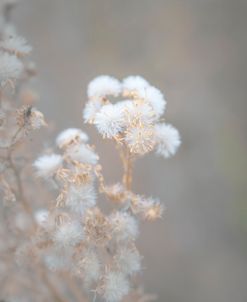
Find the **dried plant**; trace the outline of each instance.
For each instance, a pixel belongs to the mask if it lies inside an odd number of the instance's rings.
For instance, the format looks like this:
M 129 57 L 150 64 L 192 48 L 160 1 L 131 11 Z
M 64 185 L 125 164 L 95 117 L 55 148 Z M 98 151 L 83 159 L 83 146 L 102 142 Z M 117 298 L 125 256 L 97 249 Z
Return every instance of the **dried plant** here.
M 138 158 L 154 150 L 157 154 L 167 158 L 174 155 L 180 144 L 179 132 L 172 126 L 163 122 L 163 116 L 166 104 L 163 94 L 140 76 L 129 76 L 121 82 L 111 76 L 99 76 L 88 84 L 88 101 L 83 112 L 84 121 L 94 125 L 103 138 L 114 141 L 121 158 L 123 166 L 123 176 L 121 181 L 110 185 L 106 184 L 97 152 L 89 143 L 88 135 L 78 128 L 66 129 L 57 136 L 55 149 L 45 152 L 33 162 L 33 170 L 37 177 L 36 183 L 43 179 L 52 198 L 37 195 L 35 186 L 31 180 L 29 165 L 31 158 L 27 158 L 29 142 L 28 138 L 35 131 L 46 125 L 43 114 L 34 107 L 37 96 L 29 87 L 32 77 L 36 74 L 34 66 L 27 58 L 31 50 L 25 39 L 18 35 L 13 25 L 9 23 L 9 16 L 13 3 L 9 1 L 2 7 L 0 42 L 0 132 L 1 168 L 0 185 L 1 195 L 0 296 L 4 301 L 93 301 L 97 299 L 109 302 L 126 301 L 154 301 L 154 296 L 145 294 L 138 284 L 137 276 L 142 268 L 142 258 L 136 246 L 135 241 L 139 234 L 139 222 L 154 220 L 162 216 L 164 205 L 157 199 L 137 194 L 132 190 L 132 171 L 134 163 Z M 99 201 L 104 195 L 110 203 L 112 209 L 106 212 Z

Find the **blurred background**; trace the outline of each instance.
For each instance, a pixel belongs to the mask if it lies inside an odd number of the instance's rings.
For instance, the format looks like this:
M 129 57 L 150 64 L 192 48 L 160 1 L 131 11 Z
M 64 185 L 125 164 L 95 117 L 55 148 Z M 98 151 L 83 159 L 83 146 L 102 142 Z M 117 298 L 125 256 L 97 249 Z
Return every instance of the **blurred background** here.
M 150 154 L 136 163 L 134 190 L 139 193 L 160 197 L 168 207 L 163 220 L 143 225 L 138 245 L 144 256 L 143 282 L 147 290 L 158 295 L 158 302 L 206 302 L 210 301 L 225 302 L 247 302 L 247 148 L 247 110 L 247 59 L 247 0 L 241 0 L 94 0 L 22 0 L 14 13 L 14 22 L 33 47 L 33 58 L 37 63 L 39 75 L 34 85 L 40 93 L 40 101 L 38 108 L 42 110 L 53 127 L 46 135 L 51 144 L 57 132 L 67 127 L 83 127 L 91 136 L 91 142 L 97 146 L 108 182 L 112 183 L 120 178 L 122 173 L 118 156 L 113 146 L 99 137 L 94 129 L 83 125 L 81 114 L 86 98 L 87 83 L 98 74 L 107 74 L 122 78 L 128 75 L 140 74 L 164 92 L 168 102 L 165 119 L 180 130 L 183 143 L 177 155 L 167 162 Z

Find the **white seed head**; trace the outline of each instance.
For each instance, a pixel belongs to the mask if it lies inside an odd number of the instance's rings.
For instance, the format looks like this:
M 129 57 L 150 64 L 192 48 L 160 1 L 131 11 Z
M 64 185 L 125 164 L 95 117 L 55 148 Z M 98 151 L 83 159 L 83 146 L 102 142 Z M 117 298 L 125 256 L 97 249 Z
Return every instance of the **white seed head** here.
M 147 101 L 152 107 L 154 112 L 156 116 L 156 118 L 158 118 L 162 116 L 165 110 L 166 102 L 163 95 L 160 90 L 159 90 L 152 86 L 148 87 L 140 93 L 140 97 Z
M 151 105 L 148 103 L 141 100 L 135 100 L 137 101 L 133 101 L 130 103 L 126 103 L 126 106 L 122 109 L 123 111 L 125 122 L 127 126 L 131 125 L 135 125 L 142 126 L 140 125 L 147 126 L 153 124 L 156 118 L 155 113 Z
M 148 86 L 149 88 L 149 83 L 143 77 L 139 76 L 130 76 L 123 79 L 123 85 L 122 83 L 123 89 L 123 91 L 125 95 L 129 95 L 133 94 L 133 93 L 138 95 L 143 93 Z
M 66 201 L 66 205 L 74 212 L 81 213 L 81 214 L 87 209 L 93 207 L 96 203 L 96 193 L 94 188 L 92 184 L 88 184 L 86 185 L 79 185 L 81 186 L 71 185 L 69 188 L 67 195 Z
M 0 52 L 0 85 L 4 84 L 7 80 L 14 80 L 19 78 L 23 70 L 23 65 L 21 61 L 14 55 L 11 55 L 5 52 Z
M 93 150 L 92 148 L 87 145 L 83 144 L 75 144 L 77 145 L 72 145 L 67 148 L 66 151 L 66 155 L 73 160 L 81 163 L 95 165 L 98 161 L 99 157 L 98 156 Z
M 94 250 L 90 249 L 89 249 L 84 252 L 82 260 L 79 261 L 78 266 L 79 274 L 82 274 L 84 280 L 86 284 L 86 286 L 90 286 L 91 283 L 96 281 L 99 279 L 101 271 L 101 264 L 99 258 L 97 254 Z
M 113 235 L 117 241 L 125 241 L 132 240 L 136 239 L 139 233 L 137 220 L 132 216 L 126 212 L 118 212 L 120 211 L 113 213 L 110 217 L 110 221 L 112 225 L 113 229 Z
M 127 247 L 119 247 L 119 248 L 116 255 L 115 256 L 115 261 L 119 270 L 124 274 L 129 275 L 131 275 L 140 271 L 141 267 L 141 257 L 139 253 L 136 249 L 132 249 Z
M 88 90 L 87 93 L 89 98 L 93 98 L 102 97 L 109 95 L 117 96 L 120 94 L 121 90 L 121 83 L 116 79 L 112 77 L 106 75 L 102 75 L 97 77 L 90 82 L 88 86 Z
M 31 53 L 32 47 L 27 43 L 26 39 L 20 36 L 14 35 L 12 35 L 7 37 L 2 41 L 0 43 L 0 48 L 10 53 L 15 54 L 19 56 L 25 56 Z
M 149 126 L 141 125 L 139 126 L 134 126 L 129 128 L 126 132 L 125 141 L 131 153 L 142 155 L 143 155 L 153 150 L 153 149 L 155 145 L 155 141 L 154 130 L 152 126 Z
M 177 150 L 181 143 L 181 141 L 180 136 L 178 130 L 171 125 L 170 124 L 166 124 L 162 123 L 164 124 L 157 124 L 155 127 L 155 132 L 157 143 L 156 152 L 158 155 L 162 155 L 163 157 L 168 158 L 176 153 Z
M 95 118 L 96 113 L 100 110 L 103 104 L 104 103 L 100 100 L 102 99 L 94 99 L 87 102 L 83 111 L 83 118 L 85 123 L 93 123 Z
M 30 125 L 33 130 L 37 130 L 47 125 L 45 121 L 45 119 L 43 113 L 36 109 L 37 108 L 33 108 L 31 109 L 30 120 Z
M 107 273 L 106 274 L 104 278 L 104 299 L 108 302 L 120 302 L 124 296 L 128 294 L 129 290 L 129 283 L 126 277 L 120 272 L 115 272 L 111 271 Z
M 111 138 L 115 136 L 120 133 L 123 129 L 124 123 L 123 115 L 121 110 L 119 110 L 118 106 L 110 104 L 107 104 L 102 107 L 99 112 L 95 115 L 95 119 L 94 123 L 96 126 L 99 133 L 103 135 L 103 137 Z
M 68 221 L 58 226 L 53 235 L 53 240 L 56 245 L 65 248 L 69 247 L 74 246 L 80 242 L 84 237 L 83 229 L 81 225 L 78 221 Z
M 88 141 L 88 135 L 81 130 L 77 128 L 68 128 L 60 133 L 57 137 L 56 139 L 56 143 L 59 148 L 63 148 L 73 143 L 84 143 Z
M 36 172 L 39 177 L 47 178 L 51 177 L 55 174 L 58 169 L 62 167 L 63 160 L 61 155 L 57 154 L 49 154 L 51 155 L 46 155 L 40 156 L 33 164 L 34 169 L 35 167 Z
M 55 247 L 49 248 L 45 253 L 44 258 L 44 262 L 47 267 L 52 271 L 63 270 L 69 270 L 71 266 L 72 256 L 72 250 L 68 248 L 66 250 L 56 246 Z

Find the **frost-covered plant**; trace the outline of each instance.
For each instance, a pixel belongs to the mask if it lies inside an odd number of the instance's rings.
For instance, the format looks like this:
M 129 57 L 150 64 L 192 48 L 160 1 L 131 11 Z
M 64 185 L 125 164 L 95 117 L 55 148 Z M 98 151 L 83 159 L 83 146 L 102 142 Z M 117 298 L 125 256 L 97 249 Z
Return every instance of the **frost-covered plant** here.
M 29 163 L 19 159 L 26 154 L 26 137 L 46 124 L 42 113 L 33 107 L 34 95 L 27 86 L 35 71 L 25 57 L 32 51 L 24 38 L 18 36 L 13 26 L 8 23 L 11 4 L 6 4 L 4 8 L 0 38 L 0 90 L 1 106 L 0 110 L 1 128 L 1 166 L 0 186 L 3 202 L 1 206 L 3 226 L 0 231 L 1 241 L 5 243 L 0 245 L 0 285 L 0 298 L 10 302 L 18 297 L 27 301 L 91 301 L 99 298 L 107 302 L 134 301 L 152 301 L 154 297 L 146 295 L 137 284 L 136 276 L 142 269 L 142 257 L 136 245 L 136 240 L 140 232 L 140 222 L 154 220 L 162 216 L 164 206 L 158 199 L 137 194 L 132 190 L 132 171 L 135 160 L 152 151 L 166 158 L 174 155 L 180 144 L 179 132 L 172 126 L 164 122 L 163 116 L 166 104 L 163 94 L 140 76 L 130 76 L 120 81 L 110 76 L 103 75 L 96 78 L 89 83 L 87 92 L 88 100 L 83 111 L 84 122 L 93 124 L 103 138 L 114 141 L 121 158 L 123 166 L 123 177 L 119 182 L 109 185 L 105 183 L 99 156 L 89 141 L 88 135 L 79 128 L 69 128 L 58 134 L 53 150 L 46 151 L 32 163 L 32 169 L 39 183 L 41 179 L 48 184 L 52 197 L 37 196 L 35 187 L 22 169 Z M 101 203 L 103 194 L 110 203 L 112 209 L 106 213 Z M 18 272 L 9 287 L 8 282 L 8 271 Z M 13 253 L 20 268 L 13 260 Z M 9 224 L 14 220 L 14 226 Z M 43 206 L 39 201 L 41 197 Z

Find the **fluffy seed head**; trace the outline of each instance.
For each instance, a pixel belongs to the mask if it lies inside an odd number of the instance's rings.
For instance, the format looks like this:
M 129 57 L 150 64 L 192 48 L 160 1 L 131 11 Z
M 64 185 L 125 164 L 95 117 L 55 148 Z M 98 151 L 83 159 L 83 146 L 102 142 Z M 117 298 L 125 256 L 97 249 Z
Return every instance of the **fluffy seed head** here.
M 84 237 L 82 226 L 76 221 L 68 221 L 58 226 L 53 235 L 53 240 L 56 245 L 65 248 L 72 246 L 74 246 L 80 242 Z
M 128 294 L 129 290 L 129 283 L 128 281 L 123 274 L 119 272 L 115 272 L 111 271 L 106 274 L 104 278 L 104 299 L 108 302 L 120 302 L 124 296 Z
M 153 150 L 155 143 L 154 130 L 153 126 L 148 126 L 138 125 L 136 126 L 130 127 L 126 132 L 125 141 L 131 153 L 143 155 Z
M 94 99 L 87 102 L 83 111 L 83 118 L 86 124 L 87 123 L 93 123 L 95 118 L 96 113 L 100 110 L 103 104 L 102 100 L 100 99 Z
M 98 156 L 93 150 L 90 146 L 83 144 L 78 144 L 74 145 L 68 146 L 70 147 L 66 149 L 66 155 L 71 159 L 79 162 L 85 164 L 95 165 L 97 162 L 99 158 Z
M 49 155 L 44 155 L 38 158 L 33 164 L 34 167 L 38 176 L 40 177 L 47 178 L 51 177 L 55 174 L 58 169 L 62 167 L 63 160 L 61 155 L 57 154 L 51 154 Z
M 166 102 L 163 95 L 160 90 L 152 86 L 148 87 L 140 93 L 140 97 L 141 97 L 145 100 L 151 105 L 156 116 L 156 118 L 158 118 L 163 114 L 165 110 Z
M 103 137 L 111 138 L 115 136 L 120 133 L 123 129 L 124 122 L 123 117 L 121 110 L 119 110 L 118 106 L 110 104 L 107 104 L 102 107 L 99 112 L 95 115 L 95 119 L 94 123 L 98 129 L 99 133 L 103 135 Z
M 128 76 L 130 77 L 126 77 L 123 81 L 123 91 L 124 95 L 129 96 L 139 96 L 139 94 L 143 94 L 143 90 L 144 92 L 146 88 L 149 87 L 149 84 L 143 77 L 139 76 Z
M 138 234 L 139 233 L 137 220 L 132 216 L 126 212 L 114 212 L 110 217 L 110 221 L 112 225 L 113 229 L 113 235 L 117 241 L 124 241 L 133 240 L 137 238 Z
M 155 127 L 155 133 L 157 142 L 156 153 L 166 158 L 168 158 L 176 153 L 177 150 L 181 143 L 181 141 L 180 136 L 178 130 L 171 125 L 162 123 L 164 124 L 157 124 Z
M 153 124 L 156 117 L 153 109 L 151 105 L 148 103 L 140 99 L 141 100 L 137 100 L 130 102 L 132 103 L 126 103 L 126 106 L 122 108 L 126 125 L 129 126 L 134 125 L 138 125 L 149 126 Z
M 97 254 L 94 250 L 90 249 L 89 249 L 84 252 L 82 260 L 79 261 L 78 265 L 79 275 L 82 275 L 84 280 L 86 284 L 86 286 L 88 286 L 93 282 L 98 280 L 100 276 L 101 268 L 101 264 L 99 258 Z
M 30 125 L 31 129 L 36 130 L 37 130 L 47 125 L 45 121 L 45 119 L 43 113 L 34 108 L 31 109 L 30 118 Z
M 56 246 L 55 246 L 46 251 L 44 258 L 45 265 L 52 271 L 62 270 L 66 269 L 68 270 L 69 269 L 71 265 L 72 251 L 69 249 L 61 249 L 60 247 Z
M 23 65 L 21 61 L 14 55 L 11 55 L 5 52 L 0 52 L 0 85 L 2 85 L 8 80 L 14 80 L 19 78 L 23 70 Z
M 96 202 L 96 193 L 94 188 L 92 184 L 88 184 L 86 185 L 78 185 L 80 186 L 75 185 L 71 185 L 68 190 L 66 201 L 66 206 L 68 206 L 71 210 L 72 211 L 78 213 L 83 213 L 85 210 L 94 206 Z
M 14 54 L 18 56 L 25 56 L 29 54 L 31 52 L 32 48 L 27 42 L 26 39 L 20 36 L 12 35 L 0 42 L 0 48 L 12 54 Z
M 118 249 L 117 253 L 114 258 L 118 268 L 122 273 L 127 275 L 131 275 L 140 271 L 141 267 L 141 257 L 137 250 L 132 248 L 133 249 L 126 247 L 122 247 Z
M 57 137 L 56 139 L 56 143 L 59 148 L 64 148 L 74 143 L 84 143 L 88 141 L 88 137 L 86 133 L 77 128 L 68 128 L 60 133 Z
M 112 77 L 106 75 L 102 75 L 97 77 L 90 82 L 88 86 L 88 97 L 91 98 L 103 97 L 107 95 L 109 95 L 118 96 L 121 91 L 121 83 L 116 79 Z

